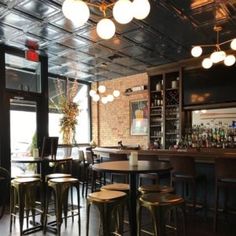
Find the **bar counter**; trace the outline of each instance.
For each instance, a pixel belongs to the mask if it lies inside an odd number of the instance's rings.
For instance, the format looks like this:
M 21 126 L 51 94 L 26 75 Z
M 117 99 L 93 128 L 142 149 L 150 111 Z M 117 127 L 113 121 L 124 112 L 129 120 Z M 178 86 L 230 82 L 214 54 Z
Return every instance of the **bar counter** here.
M 143 159 L 149 160 L 153 160 L 153 158 L 157 158 L 161 160 L 167 160 L 173 156 L 192 156 L 195 158 L 196 162 L 205 163 L 214 163 L 214 159 L 218 157 L 229 157 L 236 158 L 236 149 L 226 149 L 208 148 L 202 149 L 189 149 L 167 150 L 160 149 L 152 150 L 136 150 L 138 151 L 138 155 Z M 134 150 L 128 149 L 123 149 L 108 147 L 110 148 L 104 147 L 97 147 L 93 149 L 94 153 L 99 155 L 102 157 L 109 158 L 110 154 L 125 154 L 129 155 Z

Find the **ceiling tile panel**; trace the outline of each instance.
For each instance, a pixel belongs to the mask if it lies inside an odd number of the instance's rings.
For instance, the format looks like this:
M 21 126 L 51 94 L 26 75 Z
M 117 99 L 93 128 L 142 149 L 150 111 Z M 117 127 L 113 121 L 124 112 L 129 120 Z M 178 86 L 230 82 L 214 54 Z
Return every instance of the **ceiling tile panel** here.
M 65 39 L 61 39 L 60 41 L 60 45 L 61 44 L 63 45 L 77 50 L 78 49 L 81 47 L 91 44 L 91 42 L 87 40 L 80 37 L 75 37 L 71 36 L 71 37 Z

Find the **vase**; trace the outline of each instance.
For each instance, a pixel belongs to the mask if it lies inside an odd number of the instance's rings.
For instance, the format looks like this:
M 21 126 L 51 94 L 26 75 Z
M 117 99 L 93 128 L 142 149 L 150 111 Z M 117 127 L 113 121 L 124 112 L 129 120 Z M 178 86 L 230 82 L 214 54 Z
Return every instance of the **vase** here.
M 73 131 L 70 127 L 66 127 L 63 131 L 63 144 L 72 144 L 73 136 Z

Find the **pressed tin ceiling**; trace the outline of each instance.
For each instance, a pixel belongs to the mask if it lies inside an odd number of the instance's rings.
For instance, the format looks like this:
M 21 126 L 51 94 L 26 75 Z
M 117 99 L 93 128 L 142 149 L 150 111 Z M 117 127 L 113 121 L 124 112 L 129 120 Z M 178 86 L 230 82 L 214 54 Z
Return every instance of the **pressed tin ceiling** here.
M 98 21 L 102 16 L 98 9 L 90 8 L 92 13 L 87 23 L 81 27 L 79 27 L 68 20 L 62 15 L 61 6 L 64 0 L 0 0 L 0 38 L 3 43 L 25 50 L 25 46 L 26 40 L 36 41 L 39 46 L 39 52 L 48 54 L 49 62 L 49 72 L 86 81 L 100 81 L 140 73 L 146 71 L 146 68 L 173 62 L 191 57 L 190 53 L 191 45 L 215 43 L 216 37 L 213 27 L 216 23 L 224 28 L 220 34 L 220 40 L 223 41 L 236 37 L 236 0 L 187 0 L 183 1 L 175 0 L 149 0 L 151 4 L 151 11 L 148 17 L 142 21 L 132 20 L 129 24 L 123 25 L 116 23 L 116 34 L 111 40 L 101 40 L 96 33 L 96 25 Z M 107 15 L 112 18 L 111 10 Z

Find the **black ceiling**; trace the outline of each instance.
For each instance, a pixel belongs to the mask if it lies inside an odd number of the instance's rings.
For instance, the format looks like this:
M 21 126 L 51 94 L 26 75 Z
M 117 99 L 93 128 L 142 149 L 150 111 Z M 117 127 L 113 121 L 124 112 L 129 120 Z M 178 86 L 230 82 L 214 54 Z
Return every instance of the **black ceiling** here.
M 178 0 L 149 0 L 151 4 L 151 11 L 148 17 L 142 21 L 134 20 L 130 23 L 126 25 L 120 25 L 116 23 L 116 35 L 110 40 L 101 40 L 97 35 L 95 30 L 97 21 L 101 18 L 100 12 L 94 10 L 88 22 L 83 27 L 78 27 L 64 17 L 61 10 L 61 6 L 64 0 L 0 0 L 0 39 L 6 44 L 25 49 L 26 40 L 32 40 L 37 42 L 41 51 L 47 53 L 49 60 L 49 72 L 86 81 L 100 81 L 144 72 L 146 68 L 172 62 L 191 57 L 190 53 L 191 45 L 215 43 L 216 37 L 213 27 L 216 24 L 221 25 L 223 29 L 220 35 L 222 41 L 231 39 L 236 37 L 236 0 L 186 0 L 182 1 Z

